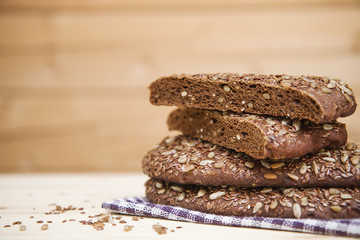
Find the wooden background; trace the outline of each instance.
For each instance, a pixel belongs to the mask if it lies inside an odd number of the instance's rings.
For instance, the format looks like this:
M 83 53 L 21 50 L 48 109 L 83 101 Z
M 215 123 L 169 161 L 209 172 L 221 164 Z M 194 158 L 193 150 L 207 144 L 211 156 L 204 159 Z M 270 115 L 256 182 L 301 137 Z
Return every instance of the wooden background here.
M 168 134 L 165 122 L 167 114 L 172 108 L 151 106 L 148 101 L 148 84 L 159 76 L 175 73 L 220 72 L 238 72 L 308 74 L 336 76 L 351 84 L 359 100 L 360 93 L 360 1 L 348 0 L 240 0 L 179 0 L 171 1 L 149 0 L 60 0 L 0 0 L 0 172 L 116 171 L 141 171 L 140 163 L 144 154 Z M 343 120 L 348 126 L 350 140 L 360 142 L 359 112 Z

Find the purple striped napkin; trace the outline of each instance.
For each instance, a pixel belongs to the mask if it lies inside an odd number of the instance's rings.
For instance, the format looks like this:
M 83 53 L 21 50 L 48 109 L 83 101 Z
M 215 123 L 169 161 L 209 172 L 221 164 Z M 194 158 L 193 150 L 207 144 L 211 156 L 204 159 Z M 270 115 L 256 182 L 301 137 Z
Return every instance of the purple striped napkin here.
M 150 203 L 146 198 L 140 197 L 135 197 L 133 198 L 117 199 L 106 202 L 102 204 L 102 207 L 108 210 L 118 213 L 149 217 L 163 218 L 171 220 L 183 221 L 199 223 L 211 224 L 242 227 L 246 227 L 268 229 L 320 234 L 355 237 L 360 237 L 360 219 L 323 220 L 311 219 L 291 219 L 275 218 L 253 217 L 244 217 L 226 216 L 204 213 L 190 210 L 179 207 L 155 204 Z

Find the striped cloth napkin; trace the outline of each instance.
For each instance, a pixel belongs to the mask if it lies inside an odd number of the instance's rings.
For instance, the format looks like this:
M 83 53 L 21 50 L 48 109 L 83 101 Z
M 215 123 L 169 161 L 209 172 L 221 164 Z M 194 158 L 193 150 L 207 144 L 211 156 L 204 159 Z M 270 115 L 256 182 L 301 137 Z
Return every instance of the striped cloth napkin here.
M 116 199 L 102 203 L 102 208 L 118 213 L 149 217 L 162 218 L 172 220 L 200 223 L 221 225 L 243 227 L 257 228 L 290 231 L 319 234 L 354 237 L 360 237 L 360 219 L 321 220 L 315 219 L 291 219 L 275 218 L 253 217 L 244 217 L 226 216 L 204 213 L 197 211 L 190 210 L 179 207 L 155 204 L 150 203 L 146 198 L 140 197 L 136 197 L 132 198 Z

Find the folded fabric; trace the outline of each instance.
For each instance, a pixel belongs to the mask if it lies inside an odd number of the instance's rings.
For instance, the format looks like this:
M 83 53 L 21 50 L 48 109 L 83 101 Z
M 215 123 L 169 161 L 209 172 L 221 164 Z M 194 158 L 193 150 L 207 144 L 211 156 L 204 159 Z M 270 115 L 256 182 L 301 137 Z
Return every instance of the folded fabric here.
M 145 197 L 134 197 L 132 198 L 116 199 L 102 203 L 102 208 L 103 208 L 116 213 L 150 217 L 162 218 L 172 220 L 192 222 L 197 223 L 212 224 L 230 226 L 245 227 L 267 229 L 300 232 L 318 234 L 342 236 L 355 237 L 360 237 L 360 219 L 345 219 L 329 220 L 307 219 L 293 219 L 275 218 L 253 217 L 244 217 L 226 216 L 204 213 L 183 208 L 150 203 Z

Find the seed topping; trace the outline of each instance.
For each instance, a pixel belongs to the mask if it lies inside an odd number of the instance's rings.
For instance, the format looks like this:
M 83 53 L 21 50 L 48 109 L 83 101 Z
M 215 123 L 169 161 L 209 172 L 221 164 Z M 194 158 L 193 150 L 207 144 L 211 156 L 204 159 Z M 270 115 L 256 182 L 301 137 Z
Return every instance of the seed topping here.
M 286 164 L 283 162 L 277 162 L 272 164 L 271 163 L 271 168 L 274 169 L 280 168 Z
M 209 158 L 213 158 L 215 155 L 215 153 L 213 152 L 209 152 L 207 156 Z
M 300 180 L 298 179 L 300 178 L 296 175 L 289 173 L 286 174 L 292 179 L 296 181 Z
M 201 197 L 205 195 L 206 194 L 206 190 L 204 189 L 200 189 L 197 194 L 197 197 Z
M 260 211 L 263 206 L 263 204 L 261 202 L 257 202 L 254 207 L 253 210 L 253 214 L 255 214 Z
M 299 219 L 301 218 L 301 206 L 297 203 L 296 202 L 293 206 L 293 213 L 296 218 Z
M 216 192 L 215 192 L 211 194 L 210 194 L 209 198 L 210 200 L 214 200 L 219 198 L 225 194 L 226 193 L 222 191 L 218 191 Z
M 178 192 L 182 192 L 183 191 L 183 187 L 177 186 L 178 185 L 174 185 L 170 187 L 171 189 Z
M 187 156 L 183 155 L 184 156 L 181 156 L 178 160 L 179 163 L 185 163 L 187 160 Z
M 332 206 L 330 207 L 333 212 L 338 213 L 343 209 L 339 206 Z
M 252 169 L 254 166 L 254 162 L 251 162 L 247 161 L 247 163 L 246 161 L 244 165 L 248 168 Z
M 270 180 L 272 180 L 277 179 L 277 175 L 273 173 L 266 173 L 265 175 L 264 173 L 264 178 Z
M 303 163 L 300 168 L 299 170 L 300 174 L 304 175 L 306 173 L 307 169 L 307 165 L 304 163 Z

